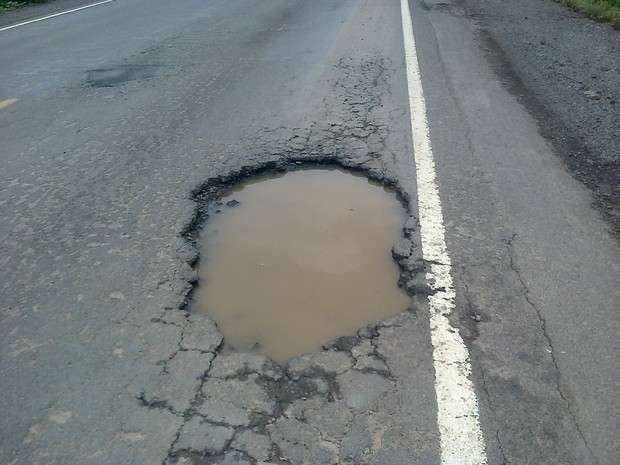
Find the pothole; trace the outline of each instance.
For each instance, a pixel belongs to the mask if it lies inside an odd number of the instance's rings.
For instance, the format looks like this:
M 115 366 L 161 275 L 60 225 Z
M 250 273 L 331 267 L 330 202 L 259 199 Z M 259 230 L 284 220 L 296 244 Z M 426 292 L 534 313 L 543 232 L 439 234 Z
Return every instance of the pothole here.
M 300 354 L 320 350 L 323 345 L 342 336 L 353 334 L 361 327 L 376 323 L 407 308 L 410 298 L 398 287 L 399 269 L 390 252 L 394 243 L 403 237 L 402 228 L 407 215 L 395 192 L 362 176 L 336 169 L 304 169 L 255 178 L 241 184 L 209 207 L 208 219 L 197 241 L 200 250 L 199 281 L 194 292 L 190 309 L 213 318 L 224 336 L 223 353 L 252 352 L 264 354 L 281 364 Z

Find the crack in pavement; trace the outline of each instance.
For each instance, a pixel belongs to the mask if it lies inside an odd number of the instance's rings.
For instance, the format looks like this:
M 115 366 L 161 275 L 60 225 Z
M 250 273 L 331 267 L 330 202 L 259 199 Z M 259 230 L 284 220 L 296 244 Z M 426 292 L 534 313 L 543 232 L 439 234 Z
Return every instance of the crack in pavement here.
M 241 463 L 257 464 L 265 460 L 280 460 L 295 464 L 311 463 L 315 464 L 348 463 L 348 456 L 354 454 L 351 444 L 358 444 L 366 436 L 376 438 L 364 446 L 367 453 L 355 463 L 369 463 L 384 443 L 371 434 L 373 428 L 368 419 L 377 414 L 377 405 L 388 404 L 398 378 L 391 372 L 389 360 L 380 343 L 383 329 L 406 329 L 402 319 L 417 318 L 416 306 L 412 303 L 410 309 L 377 325 L 361 328 L 355 336 L 343 337 L 324 346 L 324 351 L 295 358 L 283 369 L 265 357 L 247 354 L 221 355 L 216 354 L 223 338 L 212 320 L 190 313 L 185 309 L 167 309 L 151 322 L 180 329 L 177 351 L 161 361 L 160 384 L 140 393 L 137 399 L 143 407 L 166 409 L 182 419 L 163 465 L 170 465 L 190 460 L 195 464 L 227 463 L 234 458 Z M 401 286 L 412 296 L 425 296 L 431 291 L 417 281 L 425 274 L 427 266 L 419 257 L 417 218 L 411 216 L 402 229 L 405 243 L 398 245 L 409 249 L 394 257 L 402 269 Z M 242 173 L 208 181 L 201 190 L 194 192 L 197 201 L 196 218 L 184 231 L 184 235 L 191 243 L 195 237 L 192 230 L 199 227 L 209 209 L 202 206 L 202 202 L 214 202 L 225 186 L 262 170 L 279 170 L 297 167 L 298 163 L 280 163 L 268 162 L 263 167 L 242 169 Z M 186 382 L 174 378 L 177 370 L 185 374 L 184 379 L 192 378 L 191 373 L 202 370 L 199 383 L 194 385 L 192 399 L 185 408 L 175 408 L 171 395 L 189 391 L 176 383 Z M 203 366 L 172 368 L 182 353 L 205 357 Z M 357 420 L 366 425 L 361 430 L 352 427 Z M 361 164 L 350 163 L 349 167 L 365 171 Z M 327 157 L 326 162 L 334 163 L 334 159 Z M 394 411 L 387 411 L 390 418 Z
M 49 120 L 61 122 L 65 131 L 75 125 L 84 138 L 49 159 L 53 167 L 44 178 L 34 178 L 27 194 L 42 201 L 39 207 L 48 214 L 29 227 L 35 230 L 52 225 L 54 234 L 64 238 L 55 247 L 84 251 L 77 261 L 91 272 L 105 259 L 110 267 L 96 271 L 114 278 L 104 282 L 101 294 L 109 295 L 104 322 L 95 319 L 76 329 L 84 332 L 83 344 L 99 339 L 92 352 L 102 347 L 114 347 L 97 368 L 114 370 L 118 377 L 105 381 L 112 385 L 111 401 L 95 410 L 99 414 L 112 407 L 134 422 L 119 429 L 135 448 L 99 443 L 83 448 L 101 460 L 124 454 L 123 458 L 161 453 L 140 450 L 138 440 L 145 434 L 151 447 L 164 436 L 166 453 L 161 464 L 183 463 L 246 462 L 332 463 L 340 455 L 340 463 L 367 463 L 379 452 L 371 437 L 381 419 L 393 425 L 409 419 L 393 419 L 394 411 L 413 408 L 391 398 L 395 384 L 402 382 L 386 339 L 398 331 L 406 341 L 407 330 L 418 318 L 414 307 L 379 325 L 361 329 L 358 338 L 347 342 L 349 349 L 335 345 L 321 353 L 298 359 L 285 370 L 267 368 L 268 363 L 248 357 L 243 362 L 217 355 L 219 333 L 214 324 L 186 312 L 188 293 L 195 281 L 196 252 L 180 237 L 171 237 L 191 218 L 186 193 L 190 181 L 170 181 L 169 167 L 187 167 L 205 159 L 182 153 L 191 122 L 205 117 L 207 103 L 191 108 L 173 89 L 157 89 L 163 108 L 186 116 L 179 129 L 159 111 L 155 121 L 147 111 L 122 120 L 118 131 L 114 124 L 82 122 L 64 102 Z M 396 153 L 390 140 L 395 128 L 385 123 L 400 115 L 401 110 L 388 111 L 383 106 L 396 65 L 376 52 L 360 60 L 346 56 L 330 71 L 341 74 L 323 105 L 323 117 L 307 126 L 266 128 L 228 148 L 239 156 L 218 162 L 212 154 L 214 168 L 200 171 L 227 181 L 252 174 L 253 168 L 269 161 L 337 163 L 390 185 L 396 185 Z M 190 95 L 209 102 L 204 85 L 190 73 L 186 83 Z M 85 221 L 72 230 L 62 224 L 86 202 L 93 209 L 84 213 Z M 430 437 L 420 448 L 433 450 L 435 437 L 429 421 L 422 433 Z M 105 99 L 107 94 L 100 88 L 79 88 L 92 99 Z M 233 370 L 236 363 L 248 365 L 231 376 L 217 377 L 217 370 Z M 15 234 L 19 234 L 24 214 L 16 204 Z M 61 284 L 54 275 L 54 287 L 42 278 L 45 293 L 53 292 Z M 162 43 L 161 53 L 173 55 L 188 52 L 181 47 L 170 50 Z M 49 138 L 31 146 L 32 153 L 44 152 Z M 33 253 L 47 257 L 46 244 L 39 240 Z M 424 343 L 416 340 L 406 348 L 426 353 Z M 176 175 L 191 179 L 192 168 L 178 168 Z M 416 355 L 413 361 L 425 374 L 424 355 Z M 387 449 L 396 441 L 381 434 L 381 446 Z M 105 386 L 91 384 L 90 390 L 100 397 Z M 66 458 L 64 451 L 53 450 L 50 460 Z M 139 262 L 137 269 L 121 267 L 125 260 Z M 85 233 L 100 230 L 103 236 L 92 240 Z M 70 263 L 60 250 L 57 257 L 63 265 Z M 154 155 L 152 160 L 142 159 L 143 150 Z M 216 407 L 223 400 L 228 402 L 225 412 Z M 92 193 L 96 175 L 101 190 Z M 262 405 L 244 404 L 250 400 L 262 399 Z M 417 272 L 407 264 L 405 269 L 411 277 Z M 40 295 L 36 287 L 29 286 L 30 295 Z M 174 153 L 174 162 L 164 160 L 167 153 Z M 87 296 L 85 302 L 97 302 L 98 296 Z M 295 412 L 304 406 L 304 414 L 300 420 Z M 116 141 L 106 147 L 104 135 Z M 84 437 L 71 431 L 73 442 Z M 23 264 L 13 268 L 20 273 L 26 268 Z M 48 427 L 48 441 L 56 432 Z M 324 446 L 319 452 L 313 450 L 316 443 Z M 205 32 L 201 29 L 188 43 Z M 125 357 L 121 371 L 118 359 Z M 57 404 L 51 399 L 46 409 Z M 81 306 L 70 309 L 77 314 Z M 19 302 L 25 308 L 29 301 Z
M 197 464 L 208 464 L 233 455 L 251 464 L 259 463 L 259 459 L 280 459 L 292 463 L 333 463 L 354 420 L 373 413 L 372 405 L 382 402 L 392 389 L 393 377 L 378 343 L 382 328 L 401 328 L 399 320 L 387 321 L 382 324 L 362 328 L 356 336 L 344 337 L 327 345 L 324 352 L 315 353 L 292 360 L 285 371 L 265 357 L 245 354 L 215 356 L 202 376 L 190 406 L 182 412 L 176 410 L 165 400 L 140 394 L 137 399 L 144 407 L 165 409 L 184 418 L 163 464 L 172 464 L 187 459 Z M 199 410 L 208 399 L 216 399 L 218 404 L 230 405 L 226 410 L 235 409 L 242 416 L 247 414 L 248 421 L 236 422 L 229 417 L 215 421 L 212 412 Z M 262 447 L 250 444 L 247 451 L 240 446 L 231 447 L 234 441 L 250 432 L 263 440 Z M 209 444 L 209 435 L 216 435 L 224 430 L 231 432 L 214 444 Z M 196 432 L 208 445 L 202 449 L 191 447 L 196 445 Z M 372 456 L 382 442 L 374 441 L 366 455 Z M 322 454 L 316 455 L 316 440 L 310 439 L 319 434 Z M 236 393 L 249 395 L 249 400 L 243 401 L 236 395 L 230 396 L 231 389 Z M 166 361 L 171 363 L 184 350 L 180 349 Z M 312 430 L 303 429 L 302 424 L 323 426 Z M 162 370 L 163 374 L 170 375 L 170 370 Z M 192 439 L 186 439 L 187 433 L 191 433 Z M 360 389 L 366 392 L 359 398 Z M 335 447 L 325 447 L 328 442 Z M 289 420 L 300 422 L 291 424 Z
M 564 393 L 561 386 L 561 372 L 556 359 L 555 351 L 552 340 L 547 331 L 546 326 L 546 320 L 540 309 L 532 300 L 529 289 L 523 278 L 514 258 L 514 242 L 517 240 L 518 234 L 514 232 L 511 237 L 506 240 L 506 248 L 510 261 L 510 267 L 516 275 L 524 291 L 524 297 L 537 316 L 539 320 L 542 333 L 550 349 L 546 349 L 550 356 L 554 368 L 556 389 L 565 405 L 574 426 L 590 455 L 592 460 L 597 462 L 595 456 L 581 430 L 575 414 L 572 410 L 570 401 Z
M 497 414 L 495 410 L 493 401 L 487 385 L 486 375 L 485 371 L 481 369 L 480 371 L 481 387 L 488 406 L 490 411 L 491 411 L 492 417 L 496 418 Z M 497 447 L 500 453 L 501 459 L 501 464 L 508 465 L 507 457 L 504 451 L 502 441 L 500 435 L 502 430 L 500 426 L 495 431 L 495 436 Z M 472 352 L 471 356 L 475 361 L 477 365 L 479 361 L 476 354 Z

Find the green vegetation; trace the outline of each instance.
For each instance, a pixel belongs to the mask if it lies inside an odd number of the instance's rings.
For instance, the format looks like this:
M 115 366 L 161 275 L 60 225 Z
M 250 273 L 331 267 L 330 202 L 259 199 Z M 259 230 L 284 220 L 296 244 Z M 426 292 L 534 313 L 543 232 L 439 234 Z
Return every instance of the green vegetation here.
M 558 0 L 559 2 L 569 6 L 575 10 L 583 13 L 595 19 L 612 23 L 616 28 L 620 28 L 620 0 Z
M 45 3 L 50 0 L 0 0 L 0 13 L 17 9 L 28 4 L 31 4 L 38 3 L 36 4 Z

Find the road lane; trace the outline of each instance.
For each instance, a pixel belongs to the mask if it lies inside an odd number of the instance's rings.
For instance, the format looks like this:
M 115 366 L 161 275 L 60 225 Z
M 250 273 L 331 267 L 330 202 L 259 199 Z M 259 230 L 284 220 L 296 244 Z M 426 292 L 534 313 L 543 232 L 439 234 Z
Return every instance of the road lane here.
M 181 310 L 194 275 L 194 247 L 179 235 L 195 215 L 191 192 L 208 179 L 227 178 L 248 168 L 285 160 L 332 160 L 396 182 L 417 216 L 417 191 L 409 117 L 400 5 L 366 0 L 272 1 L 231 0 L 207 2 L 117 2 L 0 33 L 17 34 L 0 52 L 2 99 L 21 98 L 0 112 L 2 170 L 0 174 L 0 271 L 2 389 L 0 461 L 8 463 L 258 463 L 284 459 L 292 463 L 441 463 L 431 339 L 425 297 L 413 300 L 413 308 L 320 353 L 295 360 L 285 373 L 256 356 L 217 356 L 218 337 L 213 327 Z M 458 4 L 431 1 L 411 6 L 454 277 L 456 310 L 450 322 L 459 328 L 472 354 L 472 373 L 489 463 L 608 463 L 613 454 L 615 357 L 613 316 L 618 250 L 588 206 L 588 194 L 567 176 L 523 109 L 502 86 L 475 38 L 475 26 Z M 595 302 L 596 318 L 579 319 L 588 302 Z M 591 333 L 598 337 L 587 346 L 578 343 Z M 558 226 L 562 232 L 563 247 L 556 247 Z M 543 266 L 557 260 L 552 276 Z
M 249 443 L 224 450 L 225 443 L 199 443 L 206 435 L 225 438 L 231 428 L 201 421 L 214 413 L 201 407 L 207 394 L 223 405 L 261 395 L 266 386 L 233 376 L 223 390 L 221 373 L 233 371 L 230 358 L 212 358 L 217 339 L 212 334 L 204 345 L 198 335 L 203 325 L 179 310 L 194 274 L 187 262 L 193 260 L 193 248 L 179 235 L 193 216 L 192 190 L 207 179 L 273 160 L 288 158 L 320 159 L 342 153 L 343 162 L 382 175 L 413 164 L 410 150 L 400 150 L 408 133 L 406 119 L 391 117 L 407 113 L 398 105 L 407 98 L 400 60 L 387 57 L 386 49 L 402 50 L 402 37 L 383 25 L 400 23 L 400 10 L 364 2 L 235 2 L 213 2 L 207 16 L 133 54 L 105 61 L 104 70 L 157 65 L 166 70 L 147 79 L 118 82 L 111 87 L 89 86 L 86 66 L 42 92 L 25 98 L 2 113 L 2 139 L 7 141 L 2 182 L 2 235 L 10 239 L 2 244 L 3 364 L 2 391 L 10 394 L 2 409 L 3 462 L 170 463 L 206 445 L 215 457 L 270 457 Z M 248 359 L 260 371 L 259 381 L 271 387 L 260 412 L 250 412 L 251 438 L 276 442 L 282 457 L 313 456 L 320 451 L 326 461 L 334 454 L 391 463 L 436 463 L 439 456 L 427 319 L 407 311 L 370 332 L 355 352 L 361 363 L 373 363 L 379 372 L 352 370 L 349 351 L 329 351 L 325 373 L 317 379 L 314 358 L 297 361 L 297 373 L 309 372 L 300 383 L 291 374 L 276 383 L 264 362 Z M 341 450 L 313 437 L 323 418 L 329 418 Z M 360 402 L 330 389 L 352 392 L 350 387 L 362 388 L 371 410 L 350 410 Z M 329 379 L 328 392 L 307 392 L 304 383 L 323 383 Z M 301 407 L 313 421 L 305 425 L 287 410 Z M 228 391 L 244 388 L 234 399 L 226 398 Z M 373 391 L 388 384 L 398 389 Z M 204 378 L 212 364 L 213 376 Z

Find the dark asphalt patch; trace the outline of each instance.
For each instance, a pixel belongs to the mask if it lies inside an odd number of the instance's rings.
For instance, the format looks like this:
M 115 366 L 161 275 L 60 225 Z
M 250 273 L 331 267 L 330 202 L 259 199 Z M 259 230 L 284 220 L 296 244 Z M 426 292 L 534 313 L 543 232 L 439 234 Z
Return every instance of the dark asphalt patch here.
M 161 67 L 156 65 L 125 65 L 116 68 L 112 68 L 92 70 L 86 72 L 86 79 L 89 86 L 96 87 L 100 87 L 107 88 L 116 87 L 130 82 L 147 80 L 156 76 Z

